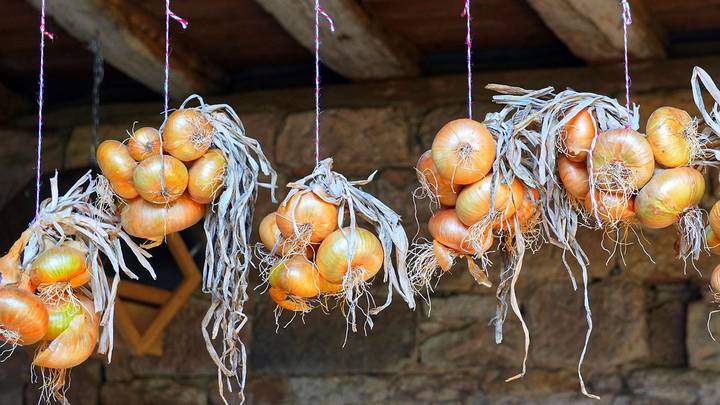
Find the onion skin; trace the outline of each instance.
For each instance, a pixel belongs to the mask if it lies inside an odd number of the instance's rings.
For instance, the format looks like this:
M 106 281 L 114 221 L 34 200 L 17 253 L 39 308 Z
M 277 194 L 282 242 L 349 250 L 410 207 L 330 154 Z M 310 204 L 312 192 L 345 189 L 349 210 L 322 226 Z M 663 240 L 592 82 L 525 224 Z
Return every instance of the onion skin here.
M 333 204 L 325 201 L 312 192 L 298 192 L 292 196 L 289 200 L 280 205 L 277 211 L 276 221 L 279 229 L 284 237 L 289 238 L 294 237 L 293 219 L 301 232 L 301 227 L 307 227 L 311 228 L 310 243 L 319 243 L 338 228 L 338 208 Z
M 495 142 L 490 132 L 485 125 L 470 119 L 459 119 L 450 122 L 441 128 L 434 139 L 431 150 L 433 162 L 439 174 L 448 181 L 457 184 L 465 185 L 474 183 L 486 176 L 491 169 L 495 156 Z
M 475 252 L 469 240 L 469 232 L 468 227 L 459 220 L 455 210 L 451 209 L 443 209 L 438 211 L 430 218 L 428 226 L 431 235 L 435 241 L 449 248 L 464 254 L 474 254 Z
M 77 315 L 81 315 L 83 310 L 79 304 L 73 301 L 62 301 L 55 304 L 46 306 L 48 311 L 48 330 L 42 340 L 52 340 L 56 338 L 69 327 L 72 321 Z
M 583 162 L 580 163 L 574 162 L 563 156 L 559 156 L 557 162 L 558 173 L 561 181 L 568 195 L 578 200 L 584 200 L 590 190 L 589 181 L 589 176 L 586 164 Z
M 224 183 L 225 172 L 227 164 L 226 160 L 222 152 L 218 149 L 211 149 L 203 156 L 193 163 L 189 171 L 188 186 L 188 192 L 191 198 L 197 202 L 203 204 L 211 203 L 219 193 Z
M 126 146 L 120 142 L 112 140 L 106 140 L 99 145 L 96 154 L 96 160 L 103 174 L 110 182 L 112 188 L 115 193 L 122 198 L 127 199 L 131 199 L 137 197 L 138 193 L 134 188 L 132 182 L 133 174 L 137 163 L 130 155 Z
M 176 200 L 184 193 L 188 185 L 188 171 L 185 165 L 180 161 L 172 156 L 164 155 L 161 156 L 157 155 L 148 158 L 139 163 L 134 171 L 133 182 L 135 188 L 141 197 L 149 202 L 157 204 L 165 204 Z M 162 182 L 163 172 L 164 174 L 164 191 Z
M 72 247 L 64 246 L 49 248 L 39 255 L 32 263 L 31 276 L 31 283 L 35 286 L 42 286 L 62 282 L 70 282 L 74 280 L 78 283 L 86 282 L 90 279 L 84 274 L 88 273 L 86 261 L 86 255 L 81 251 Z
M 99 335 L 98 322 L 97 317 L 87 313 L 87 311 L 83 311 L 84 313 L 74 317 L 69 326 L 55 339 L 51 341 L 47 347 L 37 352 L 33 361 L 33 365 L 45 368 L 58 369 L 68 369 L 79 365 L 88 359 L 93 353 Z
M 426 184 L 430 187 L 430 191 L 437 197 L 441 205 L 446 206 L 454 206 L 456 202 L 459 192 L 462 188 L 462 185 L 453 185 L 446 179 L 439 175 L 437 169 L 432 161 L 431 151 L 429 150 L 422 154 L 417 163 L 416 168 L 418 172 L 418 177 L 422 176 L 425 180 Z
M 649 143 L 650 143 L 656 161 L 665 167 L 672 168 L 686 165 L 690 162 L 691 148 L 687 138 L 689 129 L 693 126 L 692 118 L 686 111 L 672 107 L 661 107 L 653 112 L 648 120 L 646 128 Z
M 271 298 L 277 305 L 284 309 L 292 311 L 301 312 L 309 312 L 312 308 L 308 303 L 300 301 L 295 301 L 288 299 L 288 292 L 278 288 L 270 287 L 268 291 Z
M 527 189 L 526 187 L 522 200 L 513 217 L 507 219 L 507 221 L 503 221 L 496 224 L 498 228 L 511 233 L 515 230 L 514 219 L 516 219 L 521 230 L 525 230 L 530 224 L 530 220 L 535 216 L 539 206 L 539 191 L 536 189 Z
M 163 239 L 165 235 L 183 230 L 195 224 L 202 219 L 205 214 L 205 206 L 194 201 L 184 194 L 175 201 L 165 206 L 150 203 L 140 198 L 130 201 L 123 209 L 121 215 L 121 223 L 127 233 L 136 237 L 155 241 Z
M 471 226 L 481 220 L 490 213 L 491 198 L 492 176 L 488 176 L 477 182 L 464 188 L 458 197 L 455 210 L 460 221 L 466 225 Z M 495 198 L 494 209 L 496 213 L 501 213 L 497 221 L 504 221 L 512 216 L 522 200 L 524 189 L 522 182 L 517 178 L 513 180 L 510 186 L 506 184 L 498 184 L 495 193 Z
M 127 146 L 130 156 L 135 160 L 139 162 L 148 158 L 148 157 L 161 154 L 160 143 L 160 134 L 157 129 L 150 127 L 145 127 L 135 130 L 131 137 L 129 138 Z
M 705 236 L 707 245 L 710 252 L 716 255 L 720 255 L 720 238 L 718 238 L 710 226 L 707 226 L 705 230 Z
M 714 268 L 714 269 L 711 275 L 711 280 L 710 282 L 712 289 L 715 293 L 720 293 L 720 265 L 719 265 Z
M 20 274 L 21 270 L 20 261 L 20 255 L 24 248 L 32 232 L 28 229 L 22 233 L 19 239 L 14 242 L 7 254 L 0 259 L 0 287 L 11 284 L 17 284 L 20 280 Z
M 178 159 L 185 162 L 193 161 L 201 157 L 209 148 L 212 142 L 213 127 L 207 118 L 201 112 L 194 109 L 179 109 L 169 115 L 163 129 L 163 145 L 166 152 Z
M 342 284 L 348 269 L 348 261 L 351 228 L 347 227 L 343 229 L 338 229 L 328 236 L 321 244 L 316 255 L 316 264 L 322 278 L 333 284 Z M 377 273 L 383 265 L 384 253 L 382 246 L 378 238 L 372 232 L 356 226 L 355 231 L 356 242 L 350 265 L 351 269 L 362 269 L 362 281 L 366 281 Z
M 433 252 L 437 260 L 439 267 L 445 272 L 449 271 L 453 265 L 454 259 L 457 253 L 455 253 L 449 248 L 436 240 L 433 240 Z
M 701 200 L 705 192 L 705 183 L 703 175 L 696 170 L 688 167 L 681 167 L 668 169 L 654 176 L 638 194 L 636 198 L 636 209 L 638 218 L 643 225 L 652 229 L 658 229 L 667 227 L 676 223 L 684 211 L 697 205 Z
M 597 128 L 595 120 L 586 107 L 578 113 L 572 118 L 568 122 L 565 127 L 562 137 L 565 146 L 567 159 L 573 162 L 584 162 L 587 158 L 588 152 L 592 146 L 592 142 L 597 133 Z
M 720 200 L 714 204 L 709 213 L 709 224 L 713 231 L 716 235 L 720 235 Z
M 305 257 L 298 255 L 290 258 L 277 264 L 271 269 L 268 281 L 271 286 L 277 288 L 281 289 L 297 297 L 306 298 L 313 298 L 321 293 L 320 286 L 322 282 L 320 275 L 316 267 Z
M 0 328 L 17 333 L 19 337 L 19 344 L 26 345 L 30 345 L 40 341 L 47 332 L 48 328 L 48 312 L 39 297 L 24 289 L 8 286 L 0 288 Z
M 595 202 L 597 205 L 597 212 L 601 219 L 606 222 L 629 221 L 637 214 L 635 210 L 636 204 L 635 198 L 627 198 L 613 193 L 603 192 L 595 192 Z M 591 213 L 593 212 L 593 204 L 592 199 L 588 193 L 584 201 L 586 210 Z
M 638 132 L 628 128 L 619 128 L 604 132 L 599 135 L 594 148 L 592 157 L 593 169 L 596 174 L 608 165 L 620 163 L 632 173 L 632 179 L 631 183 L 638 190 L 648 182 L 653 175 L 655 164 L 652 148 L 646 138 Z M 618 190 L 606 189 L 606 191 L 616 191 Z

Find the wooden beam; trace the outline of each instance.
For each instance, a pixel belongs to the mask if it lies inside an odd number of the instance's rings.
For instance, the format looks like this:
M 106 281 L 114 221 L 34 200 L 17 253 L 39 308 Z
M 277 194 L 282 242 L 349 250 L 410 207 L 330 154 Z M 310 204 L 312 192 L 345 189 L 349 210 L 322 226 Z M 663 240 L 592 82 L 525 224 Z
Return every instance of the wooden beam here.
M 535 9 L 546 24 L 566 45 L 577 57 L 591 63 L 618 60 L 623 58 L 624 43 L 623 39 L 622 8 L 619 0 L 528 0 L 529 4 Z M 628 44 L 630 56 L 635 59 L 660 59 L 666 57 L 663 36 L 654 24 L 647 9 L 641 0 L 631 0 L 632 23 L 628 30 Z
M 417 61 L 417 52 L 412 45 L 386 30 L 369 16 L 356 0 L 333 0 L 324 2 L 323 7 L 332 18 L 336 29 L 334 33 L 330 32 L 327 21 L 321 17 L 321 58 L 324 64 L 345 77 L 358 80 L 409 77 L 418 76 L 420 71 Z M 315 13 L 312 1 L 286 0 L 255 0 L 270 14 L 299 42 L 307 48 L 314 51 L 314 23 Z
M 121 0 L 53 0 L 46 3 L 47 13 L 68 33 L 84 43 L 89 43 L 97 37 L 101 44 L 104 57 L 114 67 L 153 90 L 162 93 L 164 78 L 164 20 L 153 18 L 143 9 L 132 2 Z M 204 93 L 218 89 L 224 80 L 224 73 L 181 43 L 181 39 L 176 36 L 171 40 L 171 51 L 170 62 L 171 70 L 169 88 L 171 97 L 178 99 L 197 92 Z M 27 0 L 38 9 L 41 0 Z

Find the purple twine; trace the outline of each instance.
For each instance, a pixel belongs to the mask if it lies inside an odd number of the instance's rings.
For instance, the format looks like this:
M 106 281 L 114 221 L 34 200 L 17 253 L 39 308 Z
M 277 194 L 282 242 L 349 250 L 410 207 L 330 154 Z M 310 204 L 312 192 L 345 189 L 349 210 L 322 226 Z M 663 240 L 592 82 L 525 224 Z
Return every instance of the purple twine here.
M 630 6 L 627 0 L 622 0 L 622 14 L 623 22 L 624 44 L 624 64 L 625 76 L 626 98 L 626 109 L 628 122 L 627 123 L 627 128 L 631 127 L 630 91 L 631 81 L 629 72 L 628 55 L 628 26 L 632 24 L 632 19 Z
M 471 54 L 472 46 L 471 23 L 471 13 L 470 6 L 471 0 L 465 0 L 465 5 L 460 17 L 466 17 L 466 34 L 467 56 L 467 72 L 468 94 L 468 115 L 471 120 L 472 118 L 472 52 Z
M 320 48 L 320 28 L 319 26 L 320 14 L 328 21 L 331 32 L 335 31 L 334 23 L 331 17 L 324 11 L 320 5 L 320 0 L 315 0 L 315 155 L 316 167 L 319 166 L 320 158 L 320 86 L 321 82 L 320 71 L 320 56 L 319 52 Z
M 40 197 L 41 175 L 41 163 L 42 141 L 42 120 L 44 89 L 44 54 L 45 38 L 54 39 L 54 34 L 50 32 L 46 31 L 45 19 L 45 0 L 41 0 L 41 12 L 40 31 L 41 35 L 40 46 L 40 64 L 39 81 L 38 104 L 38 128 L 36 166 L 36 195 L 35 218 L 36 221 L 39 215 Z

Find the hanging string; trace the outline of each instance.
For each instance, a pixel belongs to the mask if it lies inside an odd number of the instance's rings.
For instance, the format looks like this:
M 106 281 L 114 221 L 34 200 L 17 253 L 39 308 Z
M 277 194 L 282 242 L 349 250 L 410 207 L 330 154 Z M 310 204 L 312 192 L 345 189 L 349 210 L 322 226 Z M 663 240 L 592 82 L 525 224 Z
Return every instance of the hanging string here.
M 627 0 L 622 0 L 622 15 L 623 23 L 624 45 L 624 65 L 625 77 L 626 99 L 627 124 L 627 128 L 631 127 L 631 117 L 630 94 L 631 78 L 630 78 L 628 62 L 628 26 L 632 24 L 632 19 L 630 6 Z
M 320 14 L 324 17 L 328 23 L 331 32 L 335 31 L 334 23 L 331 17 L 324 11 L 320 5 L 320 0 L 315 0 L 315 157 L 316 167 L 319 166 L 320 158 L 320 86 L 321 82 L 320 71 L 320 56 L 319 52 L 320 48 L 320 29 L 319 25 L 320 21 Z
M 97 36 L 91 43 L 91 49 L 94 55 L 93 70 L 94 74 L 93 78 L 92 97 L 91 112 L 92 118 L 91 141 L 91 155 L 90 157 L 92 162 L 96 163 L 96 152 L 99 141 L 98 131 L 99 125 L 99 111 L 100 95 L 99 97 L 100 86 L 104 77 L 104 61 L 102 53 L 102 47 Z
M 466 0 L 461 17 L 466 17 L 466 35 L 467 57 L 467 73 L 468 95 L 468 117 L 472 120 L 472 49 L 471 20 L 471 13 L 470 6 L 471 0 Z
M 46 15 L 45 0 L 41 0 L 40 41 L 40 64 L 39 81 L 38 104 L 38 126 L 37 145 L 36 168 L 36 194 L 35 219 L 39 217 L 40 197 L 41 173 L 42 132 L 42 120 L 44 89 L 44 58 L 45 36 L 52 40 L 54 39 L 54 34 L 47 31 L 45 25 Z

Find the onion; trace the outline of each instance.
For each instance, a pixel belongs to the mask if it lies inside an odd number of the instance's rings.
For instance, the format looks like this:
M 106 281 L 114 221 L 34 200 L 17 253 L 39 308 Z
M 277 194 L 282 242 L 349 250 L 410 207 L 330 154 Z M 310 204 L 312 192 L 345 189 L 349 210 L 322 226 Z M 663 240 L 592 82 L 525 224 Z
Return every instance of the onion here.
M 276 247 L 276 252 L 274 253 L 278 256 L 287 256 L 295 254 L 294 250 L 298 250 L 301 246 L 298 244 L 294 244 L 283 237 L 276 223 L 277 213 L 271 213 L 264 217 L 259 226 L 259 236 L 262 243 L 268 251 L 272 251 L 272 249 Z M 314 254 L 313 246 L 310 245 L 305 246 L 306 258 L 312 258 Z M 278 238 L 281 241 L 278 243 Z
M 366 281 L 375 275 L 382 266 L 384 258 L 384 251 L 378 238 L 371 232 L 359 227 L 354 228 L 355 242 L 354 250 L 350 251 L 351 228 L 347 227 L 335 231 L 325 238 L 319 247 L 316 257 L 316 264 L 322 278 L 334 284 L 343 284 L 348 268 L 358 272 L 362 280 Z M 353 273 L 353 282 L 355 280 Z
M 433 252 L 440 268 L 445 272 L 450 270 L 453 264 L 456 254 L 449 248 L 436 240 L 433 240 Z
M 462 185 L 453 185 L 447 180 L 439 175 L 436 168 L 433 163 L 430 149 L 422 154 L 417 163 L 416 167 L 419 179 L 423 184 L 428 186 L 431 192 L 443 206 L 454 206 L 456 202 L 458 193 L 462 189 Z
M 227 163 L 222 151 L 218 149 L 212 149 L 192 164 L 189 171 L 188 186 L 188 191 L 191 198 L 200 203 L 205 204 L 212 202 L 218 194 L 224 183 L 225 172 Z
M 288 292 L 278 288 L 270 287 L 268 291 L 271 298 L 276 304 L 282 308 L 292 311 L 303 312 L 307 312 L 311 310 L 312 306 L 307 302 L 303 300 L 293 299 L 288 296 Z
M 473 183 L 483 178 L 491 169 L 495 156 L 495 144 L 492 135 L 485 125 L 469 119 L 459 119 L 450 122 L 441 128 L 435 137 L 431 149 L 433 162 L 440 176 L 453 183 L 465 185 Z
M 294 236 L 301 239 L 308 238 L 311 243 L 318 243 L 323 240 L 337 228 L 338 224 L 338 208 L 333 204 L 325 201 L 312 192 L 297 192 L 290 199 L 279 206 L 276 217 L 277 225 L 284 237 L 289 238 Z M 300 235 L 295 235 L 295 229 L 292 223 L 294 222 Z
M 710 282 L 712 289 L 715 293 L 720 293 L 720 265 L 719 265 L 714 268 L 714 269 L 711 275 L 711 280 Z
M 526 188 L 520 204 L 516 209 L 515 214 L 510 218 L 505 221 L 497 223 L 498 228 L 511 233 L 515 230 L 514 223 L 515 218 L 523 231 L 532 225 L 536 224 L 538 222 L 532 221 L 536 216 L 539 204 L 539 193 L 537 189 L 528 189 Z
M 60 300 L 46 305 L 48 312 L 48 330 L 42 340 L 53 340 L 68 328 L 73 319 L 78 315 L 82 314 L 82 309 L 79 303 L 72 300 Z
M 716 255 L 720 255 L 720 240 L 710 226 L 705 227 L 705 237 L 708 249 L 712 253 Z M 720 292 L 720 290 L 717 291 Z
M 566 155 L 569 160 L 575 162 L 584 162 L 592 145 L 592 141 L 597 133 L 597 126 L 592 115 L 586 107 L 568 121 L 563 131 L 562 138 Z
M 160 135 L 157 129 L 150 127 L 136 129 L 129 139 L 127 146 L 130 156 L 137 161 L 141 161 L 151 156 L 160 155 Z
M 91 309 L 85 309 L 83 313 L 74 317 L 67 328 L 56 338 L 49 343 L 46 347 L 38 351 L 33 361 L 33 365 L 45 368 L 56 369 L 68 369 L 81 364 L 91 356 L 94 350 L 99 334 L 98 317 L 87 312 Z
M 68 282 L 75 285 L 72 287 L 77 287 L 89 281 L 86 259 L 86 255 L 81 251 L 75 248 L 67 246 L 61 246 L 48 249 L 43 252 L 32 262 L 31 275 L 31 283 L 35 286 L 45 286 L 56 283 Z
M 456 210 L 458 218 L 466 225 L 471 226 L 490 214 L 491 198 L 491 190 L 493 181 L 492 176 L 488 176 L 477 182 L 464 188 L 458 197 L 456 204 Z M 524 187 L 521 181 L 517 178 L 513 180 L 510 187 L 506 184 L 498 184 L 495 191 L 494 214 L 499 214 L 497 221 L 505 221 L 514 214 L 516 207 L 520 205 L 524 191 Z
M 164 149 L 170 154 L 180 160 L 188 162 L 199 158 L 208 150 L 212 142 L 213 131 L 213 127 L 207 118 L 201 112 L 194 109 L 179 109 L 170 114 L 164 125 L 163 132 Z
M 162 240 L 165 235 L 183 230 L 197 223 L 205 215 L 205 206 L 194 201 L 184 193 L 176 200 L 166 205 L 159 205 L 150 203 L 141 198 L 130 201 L 123 209 L 121 215 L 121 223 L 126 232 L 133 236 L 150 240 Z
M 720 235 L 720 200 L 714 204 L 709 213 L 709 224 L 713 231 L 716 235 Z
M 430 234 L 435 241 L 460 253 L 467 254 L 474 254 L 475 252 L 469 238 L 469 229 L 459 219 L 454 209 L 443 209 L 438 211 L 430 218 L 428 226 Z
M 620 193 L 627 195 L 631 194 L 643 187 L 652 177 L 654 169 L 654 160 L 652 148 L 644 136 L 630 128 L 620 128 L 611 130 L 601 133 L 596 141 L 592 156 L 593 171 L 595 180 L 599 189 L 606 191 Z
M 585 162 L 573 162 L 563 156 L 559 156 L 557 162 L 557 168 L 560 179 L 568 195 L 579 200 L 583 200 L 590 190 L 589 183 L 589 175 Z
M 646 227 L 654 229 L 664 228 L 676 223 L 685 211 L 697 205 L 703 197 L 705 190 L 705 183 L 703 175 L 696 170 L 688 167 L 680 167 L 662 171 L 654 176 L 638 194 L 636 200 L 636 209 L 639 220 Z
M 20 280 L 20 274 L 21 270 L 20 263 L 20 254 L 23 250 L 31 234 L 31 230 L 27 230 L 22 233 L 20 238 L 14 242 L 7 254 L 0 259 L 0 287 L 10 284 L 17 284 Z
M 180 161 L 171 156 L 165 155 L 161 156 L 157 155 L 147 158 L 138 164 L 133 176 L 133 183 L 135 188 L 142 198 L 152 203 L 159 204 L 164 204 L 174 201 L 182 195 L 187 187 L 188 183 L 188 171 L 185 165 Z M 162 185 L 163 168 L 164 170 L 164 190 Z
M 627 221 L 636 215 L 635 206 L 636 208 L 636 202 L 634 197 L 628 198 L 619 194 L 607 192 L 595 192 L 595 202 L 598 214 L 603 221 L 613 223 L 621 221 Z M 584 199 L 585 208 L 589 212 L 593 213 L 593 200 L 589 194 Z
M 665 167 L 672 168 L 685 165 L 689 163 L 693 154 L 693 143 L 690 138 L 696 135 L 692 118 L 686 111 L 672 107 L 661 107 L 653 112 L 649 118 L 646 127 L 647 135 L 656 161 Z
M 106 140 L 99 145 L 96 152 L 96 160 L 104 176 L 110 181 L 113 190 L 119 197 L 126 199 L 131 199 L 137 197 L 137 193 L 132 184 L 133 173 L 137 164 L 135 160 L 130 155 L 126 146 L 120 142 L 112 140 Z
M 48 312 L 39 297 L 24 289 L 9 286 L 0 287 L 0 340 L 5 340 L 14 344 L 30 345 L 40 341 L 47 332 L 48 328 Z
M 321 287 L 323 282 L 317 269 L 305 256 L 297 255 L 278 263 L 270 270 L 270 274 L 268 280 L 270 286 L 281 289 L 296 297 L 305 298 L 311 298 L 319 295 L 322 291 Z

